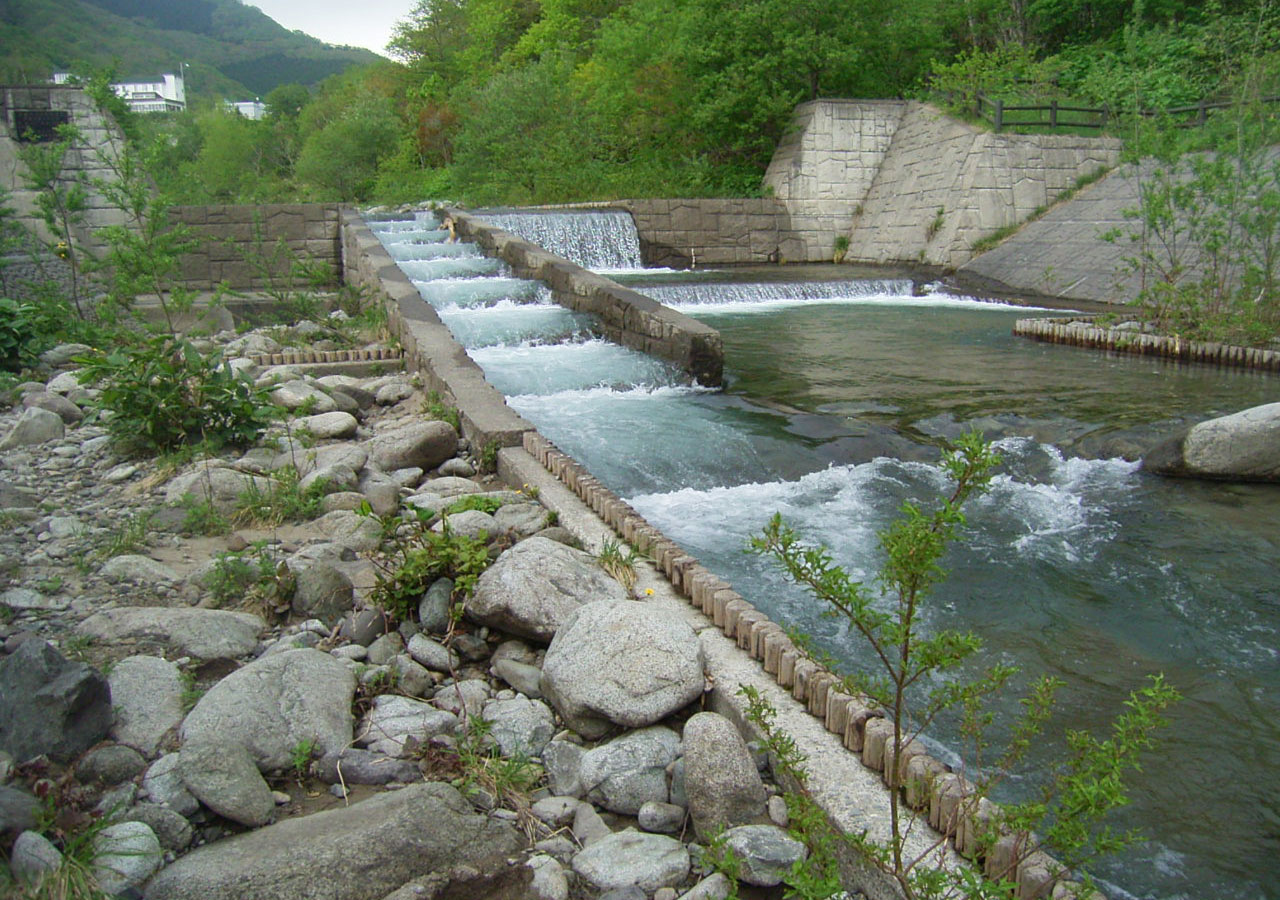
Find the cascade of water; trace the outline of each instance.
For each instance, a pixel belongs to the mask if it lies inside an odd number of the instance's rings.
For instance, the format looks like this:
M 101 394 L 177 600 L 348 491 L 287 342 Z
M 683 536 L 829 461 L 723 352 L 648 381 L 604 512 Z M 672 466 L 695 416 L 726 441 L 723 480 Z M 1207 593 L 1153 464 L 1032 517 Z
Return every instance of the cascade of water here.
M 638 234 L 630 214 L 623 210 L 585 210 L 581 211 L 529 211 L 484 213 L 479 217 L 489 224 L 509 232 L 579 265 L 592 270 L 635 270 L 643 267 Z

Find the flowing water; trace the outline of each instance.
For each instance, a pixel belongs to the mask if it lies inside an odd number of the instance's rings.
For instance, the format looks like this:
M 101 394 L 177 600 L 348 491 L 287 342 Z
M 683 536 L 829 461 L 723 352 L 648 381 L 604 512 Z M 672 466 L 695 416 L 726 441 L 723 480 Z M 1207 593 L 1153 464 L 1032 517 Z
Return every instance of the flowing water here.
M 868 577 L 878 566 L 876 536 L 906 498 L 927 502 L 946 487 L 935 464 L 940 442 L 976 424 L 996 440 L 1005 462 L 989 494 L 972 504 L 966 538 L 946 559 L 949 576 L 928 609 L 927 626 L 973 629 L 986 643 L 982 661 L 1021 665 L 1025 678 L 1053 674 L 1068 682 L 1059 704 L 1066 727 L 1102 729 L 1148 673 L 1162 672 L 1184 695 L 1159 753 L 1149 756 L 1122 824 L 1144 828 L 1152 842 L 1094 867 L 1114 897 L 1195 898 L 1280 897 L 1280 662 L 1277 658 L 1280 488 L 1162 480 L 1144 473 L 1129 458 L 1178 424 L 1279 399 L 1275 378 L 1045 345 L 1011 337 L 1010 327 L 1026 310 L 954 297 L 890 277 L 779 283 L 775 272 L 682 276 L 630 272 L 626 282 L 721 330 L 726 350 L 726 390 L 701 389 L 668 365 L 597 339 L 588 319 L 551 305 L 545 292 L 455 249 L 436 255 L 427 217 L 414 223 L 374 223 L 407 272 L 515 409 L 775 620 L 799 626 L 853 668 L 866 658 L 858 641 L 743 546 L 777 510 L 806 537 L 824 542 L 853 574 Z M 1039 758 L 1010 785 L 1014 794 L 1028 791 L 1047 762 Z M 469 276 L 433 268 L 441 260 L 472 265 Z M 938 732 L 944 757 L 949 733 L 945 723 Z

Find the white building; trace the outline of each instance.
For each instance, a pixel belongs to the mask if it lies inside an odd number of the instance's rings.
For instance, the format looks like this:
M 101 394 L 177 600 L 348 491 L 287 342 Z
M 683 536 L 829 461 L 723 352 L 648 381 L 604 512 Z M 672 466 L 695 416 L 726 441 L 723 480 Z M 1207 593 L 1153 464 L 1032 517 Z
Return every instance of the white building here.
M 116 94 L 126 101 L 131 110 L 140 113 L 182 112 L 186 106 L 185 87 L 183 75 L 167 73 L 160 76 L 160 82 L 137 82 L 115 83 L 110 85 Z M 54 73 L 51 80 L 56 84 L 67 84 L 73 77 L 68 73 Z
M 247 119 L 258 120 L 264 118 L 266 109 L 265 104 L 256 99 L 251 101 L 239 101 L 223 100 L 223 106 L 227 111 L 234 112 Z

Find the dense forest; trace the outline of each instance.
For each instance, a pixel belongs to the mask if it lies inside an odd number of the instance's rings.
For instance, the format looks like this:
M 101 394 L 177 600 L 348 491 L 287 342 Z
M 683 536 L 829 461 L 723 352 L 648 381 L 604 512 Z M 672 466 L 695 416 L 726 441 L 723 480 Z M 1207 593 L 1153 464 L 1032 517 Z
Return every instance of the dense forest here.
M 1154 110 L 1214 98 L 1274 92 L 1280 12 L 1273 0 L 988 0 L 650 0 L 422 0 L 396 30 L 390 49 L 396 59 L 336 75 L 311 92 L 289 85 L 266 97 L 271 113 L 264 122 L 244 122 L 207 107 L 172 121 L 163 170 L 180 199 L 191 201 L 295 197 L 394 202 L 446 197 L 474 203 L 558 202 L 622 196 L 752 194 L 796 103 L 819 97 L 918 97 L 961 106 L 978 88 L 1011 99 L 1060 100 L 1112 107 L 1123 130 L 1125 110 Z
M 0 4 L 0 83 L 45 82 L 53 71 L 91 72 L 112 66 L 123 80 L 152 81 L 163 72 L 175 72 L 180 63 L 186 63 L 189 93 L 243 100 L 264 94 L 284 82 L 315 84 L 354 65 L 367 65 L 379 57 L 363 48 L 333 47 L 301 33 L 289 31 L 257 9 L 234 0 L 3 0 Z

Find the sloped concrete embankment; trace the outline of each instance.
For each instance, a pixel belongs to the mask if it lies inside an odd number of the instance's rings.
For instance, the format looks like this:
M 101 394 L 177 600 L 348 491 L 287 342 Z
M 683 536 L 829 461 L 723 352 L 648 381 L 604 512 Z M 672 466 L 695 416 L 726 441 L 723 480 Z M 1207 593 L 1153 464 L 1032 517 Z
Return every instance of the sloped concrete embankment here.
M 519 435 L 518 446 L 506 441 L 497 455 L 498 475 L 509 484 L 538 488 L 540 500 L 590 547 L 618 535 L 649 557 L 668 587 L 647 574 L 643 583 L 655 585 L 653 601 L 678 612 L 698 632 L 712 689 L 710 705 L 752 738 L 760 737 L 748 721 L 740 685 L 751 685 L 778 710 L 777 726 L 792 736 L 808 758 L 809 789 L 834 826 L 845 832 L 886 841 L 889 827 L 886 782 L 906 784 L 906 803 L 935 830 L 917 828 L 910 839 L 912 853 L 924 852 L 946 833 L 958 854 L 949 850 L 940 857 L 953 866 L 964 856 L 989 873 L 1017 881 L 1021 896 L 1047 896 L 1055 881 L 1056 864 L 1042 853 L 1025 854 L 1025 836 L 1007 835 L 985 854 L 978 844 L 978 824 L 990 819 L 989 803 L 967 804 L 964 779 L 912 742 L 894 759 L 891 726 L 866 698 L 842 692 L 839 680 L 796 647 L 783 629 L 605 487 L 584 468 L 509 410 L 495 390 L 477 390 L 471 382 L 479 369 L 462 361 L 466 356 L 357 215 L 351 214 L 344 224 L 349 279 L 373 286 L 390 301 L 393 322 L 426 382 L 457 400 L 472 440 Z M 850 848 L 842 861 L 848 881 L 874 900 L 898 897 L 895 886 L 882 874 L 869 869 Z M 557 270 L 543 250 L 520 248 L 523 257 Z M 482 423 L 506 423 L 507 431 L 483 432 Z M 494 245 L 508 245 L 499 234 Z
M 1119 140 L 1075 135 L 1022 135 L 993 133 L 950 117 L 930 105 L 916 102 L 861 100 L 819 100 L 797 106 L 788 138 L 779 146 L 765 176 L 765 188 L 786 205 L 793 239 L 782 247 L 788 260 L 830 260 L 835 237 L 849 237 L 848 261 L 875 263 L 920 263 L 945 267 L 958 267 L 974 257 L 973 245 L 983 238 L 1026 220 L 1036 209 L 1046 207 L 1081 178 L 1118 164 L 1121 147 Z

